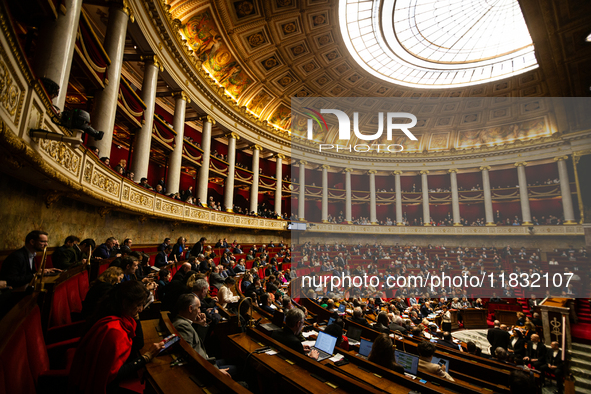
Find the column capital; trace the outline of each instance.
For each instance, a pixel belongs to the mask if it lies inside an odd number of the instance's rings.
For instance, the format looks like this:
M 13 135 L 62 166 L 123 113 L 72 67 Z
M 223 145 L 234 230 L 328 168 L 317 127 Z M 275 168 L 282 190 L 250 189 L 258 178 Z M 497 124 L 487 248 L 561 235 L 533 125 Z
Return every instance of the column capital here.
M 304 160 L 299 160 L 298 163 L 301 167 L 303 165 L 304 167 L 307 163 L 308 165 L 308 162 Z
M 186 92 L 181 90 L 181 91 L 172 93 L 172 96 L 176 98 L 180 98 L 184 100 L 188 103 L 191 103 L 191 99 L 190 98 Z
M 126 14 L 129 16 L 129 20 L 133 23 L 134 23 L 135 19 L 133 12 L 131 8 L 128 0 L 123 0 L 121 10 Z
M 568 160 L 568 156 L 566 155 L 564 156 L 559 156 L 554 158 L 553 160 L 557 162 L 559 161 Z
M 527 166 L 528 163 L 526 162 L 518 162 L 514 164 L 515 167 L 519 167 L 523 166 L 523 167 Z
M 458 171 L 458 169 L 448 169 L 448 173 L 457 173 Z
M 331 168 L 330 165 L 324 164 L 320 167 L 324 170 L 325 169 L 327 170 Z
M 369 170 L 367 173 L 371 175 L 375 175 L 377 172 L 377 170 Z
M 225 133 L 225 137 L 229 139 L 232 138 L 238 141 L 239 139 L 240 141 L 240 136 L 236 133 L 235 132 L 231 132 L 226 134 Z
M 254 150 L 263 151 L 263 149 L 260 145 L 256 145 L 256 144 L 252 146 L 251 147 L 251 148 L 254 152 Z
M 393 171 L 392 174 L 395 175 L 400 175 L 404 172 L 400 170 L 395 170 L 397 171 Z
M 164 69 L 159 58 L 155 55 L 151 55 L 147 56 L 141 56 L 140 58 L 143 62 L 147 63 L 151 62 L 161 73 L 162 71 L 163 73 Z
M 216 123 L 215 119 L 210 115 L 206 114 L 208 115 L 204 115 L 200 117 L 199 116 L 199 120 L 205 123 L 206 122 L 210 123 L 213 125 L 217 124 Z
M 344 172 L 346 172 L 350 173 L 354 171 L 354 169 L 350 168 L 346 168 L 345 167 Z
M 275 157 L 279 159 L 285 159 L 286 157 L 285 155 L 278 153 L 274 155 L 276 156 Z
M 429 174 L 429 171 L 427 170 L 422 170 L 419 172 L 422 176 L 423 175 Z
M 478 170 L 483 171 L 489 171 L 491 168 L 491 166 L 482 166 L 478 168 L 480 169 Z

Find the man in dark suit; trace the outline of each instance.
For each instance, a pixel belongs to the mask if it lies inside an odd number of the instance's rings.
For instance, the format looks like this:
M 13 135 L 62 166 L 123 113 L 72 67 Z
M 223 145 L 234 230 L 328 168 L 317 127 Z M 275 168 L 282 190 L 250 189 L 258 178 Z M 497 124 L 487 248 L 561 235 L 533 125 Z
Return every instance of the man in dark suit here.
M 276 310 L 271 307 L 272 301 L 272 295 L 269 293 L 264 292 L 260 297 L 260 301 L 261 303 L 260 308 L 264 311 L 272 315 L 274 315 L 275 311 Z
M 511 336 L 505 329 L 507 327 L 504 325 L 500 325 L 499 321 L 495 319 L 493 328 L 488 330 L 487 337 L 488 340 L 491 345 L 491 354 L 494 354 L 494 351 L 499 347 L 507 350 L 509 345 Z
M 307 345 L 304 346 L 300 340 L 299 336 L 305 324 L 305 314 L 300 308 L 292 308 L 285 313 L 285 325 L 282 331 L 273 331 L 272 338 L 284 345 L 301 354 L 305 354 L 314 359 L 317 359 L 319 354 L 316 350 L 312 349 Z
M 81 241 L 78 237 L 71 235 L 64 240 L 64 245 L 55 250 L 52 256 L 52 263 L 55 268 L 66 270 L 79 264 L 78 254 L 75 246 Z
M 446 347 L 458 350 L 458 345 L 453 342 L 453 337 L 452 339 L 451 333 L 447 331 L 443 333 L 443 339 L 437 340 L 437 343 Z
M 394 316 L 394 321 L 390 324 L 388 328 L 392 331 L 398 331 L 406 336 L 407 332 L 407 331 L 406 327 L 402 325 L 403 321 L 402 320 L 399 316 Z
M 366 327 L 370 327 L 370 326 L 366 319 L 363 315 L 363 310 L 359 307 L 355 307 L 353 312 L 353 316 L 351 319 L 351 321 L 364 326 Z
M 163 242 L 158 248 L 158 252 L 164 251 L 166 248 L 166 247 L 170 245 L 171 238 L 165 238 Z
M 538 313 L 533 313 L 533 319 L 532 317 L 531 322 L 536 326 L 542 326 L 543 324 L 542 319 L 541 321 L 540 317 Z
M 48 233 L 36 230 L 29 233 L 26 237 L 24 247 L 15 251 L 8 255 L 2 264 L 0 271 L 0 280 L 5 280 L 9 286 L 14 288 L 29 284 L 32 280 L 36 271 L 34 260 L 37 252 L 42 252 L 48 243 Z M 59 272 L 62 270 L 56 269 L 45 269 L 45 274 L 50 273 L 55 271 Z
M 201 237 L 199 241 L 195 244 L 191 250 L 191 255 L 196 256 L 200 255 L 198 254 L 203 254 L 205 250 L 205 241 L 208 240 L 204 237 Z
M 169 255 L 172 251 L 172 247 L 171 245 L 167 245 L 164 250 L 160 251 L 156 256 L 155 261 L 155 265 L 158 269 L 159 268 L 166 266 L 168 263 L 168 257 Z
M 526 365 L 531 363 L 534 369 L 539 370 L 545 363 L 545 361 L 547 350 L 546 346 L 540 342 L 540 338 L 537 334 L 533 334 L 530 341 L 527 343 L 527 347 L 525 355 L 523 359 L 524 364 Z
M 563 394 L 563 383 L 564 367 L 562 357 L 562 352 L 559 348 L 559 343 L 555 341 L 551 343 L 551 349 L 547 350 L 545 359 L 545 363 L 539 368 L 542 372 L 541 376 L 542 380 L 542 384 L 544 384 L 544 372 L 549 372 L 554 374 L 556 378 L 557 382 L 557 390 L 553 393 L 558 394 Z

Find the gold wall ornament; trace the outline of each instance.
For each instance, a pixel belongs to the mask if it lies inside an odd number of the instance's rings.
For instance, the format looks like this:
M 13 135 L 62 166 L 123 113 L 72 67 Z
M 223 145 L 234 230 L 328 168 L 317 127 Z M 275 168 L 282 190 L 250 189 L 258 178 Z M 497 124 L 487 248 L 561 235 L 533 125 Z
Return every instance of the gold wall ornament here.
M 448 173 L 458 173 L 458 169 L 448 169 Z
M 165 71 L 164 70 L 161 61 L 158 57 L 157 55 L 150 55 L 146 56 L 140 56 L 140 59 L 147 64 L 151 63 L 161 72 Z
M 62 142 L 39 139 L 38 143 L 41 149 L 47 153 L 58 164 L 77 177 L 79 173 L 81 162 L 81 155 L 72 149 L 71 149 L 69 145 Z
M 6 109 L 10 116 L 14 116 L 17 111 L 22 94 L 22 90 L 16 85 L 6 63 L 2 60 L 0 60 L 0 104 Z M 18 117 L 14 124 L 18 125 Z
M 45 204 L 48 209 L 64 195 L 64 193 L 56 191 L 57 190 L 52 190 L 45 193 L 44 198 Z
M 92 177 L 91 184 L 108 193 L 114 196 L 119 196 L 120 187 L 120 183 L 115 181 L 108 176 L 98 171 L 95 171 Z
M 419 173 L 420 175 L 429 174 L 429 171 L 427 170 L 421 170 Z
M 122 11 L 129 16 L 129 20 L 133 23 L 135 22 L 135 17 L 133 13 L 133 11 L 128 0 L 123 0 L 122 5 Z
M 564 160 L 568 160 L 568 156 L 564 155 L 566 156 L 559 156 L 554 158 L 553 160 L 556 162 Z
M 113 210 L 113 207 L 106 206 L 102 206 L 98 208 L 97 211 L 100 217 L 103 218 Z
M 518 162 L 513 165 L 516 167 L 525 166 L 523 167 L 527 166 L 528 163 L 526 162 Z
M 491 166 L 482 166 L 478 168 L 480 169 L 478 170 L 483 171 L 489 171 L 491 170 Z

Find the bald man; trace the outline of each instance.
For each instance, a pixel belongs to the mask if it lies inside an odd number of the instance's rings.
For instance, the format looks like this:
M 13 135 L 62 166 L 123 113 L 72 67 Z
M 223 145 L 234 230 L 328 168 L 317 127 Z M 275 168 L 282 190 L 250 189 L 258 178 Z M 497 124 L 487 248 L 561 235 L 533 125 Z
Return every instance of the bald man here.
M 506 331 L 507 327 L 505 325 L 501 325 L 499 320 L 494 320 L 494 327 L 488 330 L 487 338 L 491 346 L 490 351 L 492 356 L 497 348 L 500 347 L 507 350 L 509 346 L 511 338 L 510 334 Z
M 561 394 L 563 393 L 563 381 L 564 369 L 562 357 L 562 352 L 559 347 L 559 343 L 555 341 L 551 343 L 551 348 L 546 353 L 545 361 L 543 365 L 539 368 L 540 371 L 545 372 L 547 371 L 554 374 L 556 378 L 557 382 L 557 389 L 556 393 Z M 542 380 L 542 384 L 544 384 L 544 372 L 541 375 Z
M 545 361 L 547 350 L 546 346 L 540 342 L 540 338 L 538 334 L 533 334 L 530 341 L 528 342 L 525 356 L 523 360 L 525 365 L 531 364 L 534 369 L 539 370 L 545 363 Z

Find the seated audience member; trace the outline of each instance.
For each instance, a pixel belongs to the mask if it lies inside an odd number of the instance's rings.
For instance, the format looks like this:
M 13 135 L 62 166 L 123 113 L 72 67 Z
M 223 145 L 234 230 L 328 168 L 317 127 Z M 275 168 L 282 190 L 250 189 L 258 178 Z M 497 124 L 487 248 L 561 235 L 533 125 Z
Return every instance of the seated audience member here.
M 481 356 L 481 349 L 478 347 L 477 347 L 475 343 L 471 341 L 470 341 L 466 343 L 467 348 L 467 352 L 474 355 Z
M 219 290 L 223 287 L 225 279 L 221 274 L 222 270 L 222 265 L 217 265 L 219 266 L 215 266 L 211 273 L 209 278 L 210 286 L 212 286 Z
M 240 296 L 234 295 L 231 289 L 235 285 L 235 281 L 232 277 L 225 278 L 224 285 L 220 289 L 218 293 L 218 297 L 220 305 L 224 308 L 226 308 L 228 304 L 236 303 L 240 300 Z
M 74 246 L 78 255 L 78 259 L 85 263 L 89 256 L 92 254 L 92 257 L 95 258 L 94 251 L 96 247 L 96 242 L 92 239 L 89 238 L 82 240 L 79 244 Z
M 180 296 L 175 305 L 175 316 L 172 321 L 173 325 L 183 339 L 202 357 L 206 359 L 210 359 L 203 345 L 199 336 L 193 327 L 193 323 L 203 326 L 207 325 L 207 319 L 205 314 L 201 312 L 201 303 L 199 297 L 192 293 L 188 293 Z M 215 364 L 223 374 L 232 377 L 235 371 L 235 366 L 226 366 L 224 360 L 216 360 Z
M 429 372 L 444 378 L 451 381 L 455 381 L 445 370 L 442 365 L 431 363 L 433 355 L 435 352 L 436 348 L 434 344 L 430 342 L 426 341 L 422 341 L 418 344 L 419 362 L 419 371 Z
M 271 307 L 272 302 L 274 297 L 271 293 L 264 292 L 260 297 L 260 309 L 272 315 L 275 313 L 275 309 Z
M 120 267 L 123 271 L 124 275 L 122 281 L 123 282 L 133 280 L 137 280 L 136 273 L 136 269 L 137 271 L 139 265 L 137 257 L 128 256 L 121 259 Z
M 221 320 L 221 316 L 215 309 L 218 298 L 216 297 L 207 297 L 209 289 L 209 285 L 205 279 L 199 279 L 195 281 L 191 290 L 194 294 L 198 296 L 201 302 L 201 310 L 206 316 L 209 323 L 210 321 L 210 328 L 214 327 Z
M 524 313 L 522 312 L 517 312 L 517 320 L 515 324 L 516 326 L 523 327 L 525 324 L 525 317 L 526 317 Z
M 370 326 L 366 319 L 363 315 L 363 311 L 362 311 L 361 307 L 355 307 L 353 311 L 353 316 L 350 320 L 354 322 L 362 325 L 367 327 L 371 327 Z
M 534 380 L 530 375 L 530 374 L 523 371 L 517 370 L 512 370 L 510 374 L 510 381 L 509 386 L 511 394 L 534 394 L 537 392 L 536 387 Z
M 393 319 L 392 323 L 390 323 L 388 328 L 392 331 L 398 331 L 402 334 L 407 334 L 407 329 L 404 325 L 403 319 L 399 316 L 395 315 Z
M 143 348 L 143 335 L 138 335 L 141 331 L 135 318 L 142 310 L 149 293 L 145 286 L 139 281 L 129 281 L 116 286 L 100 304 L 89 323 L 94 322 L 90 329 L 82 339 L 76 350 L 69 377 L 69 392 L 82 393 L 118 392 L 120 383 L 129 378 L 137 377 L 137 372 L 155 357 L 164 346 L 164 342 L 154 343 L 145 354 L 137 356 L 132 350 Z
M 48 241 L 48 234 L 42 231 L 34 230 L 27 235 L 25 239 L 25 246 L 9 254 L 2 263 L 0 270 L 0 280 L 6 281 L 8 286 L 15 288 L 27 285 L 32 281 L 36 273 L 35 258 L 37 252 L 42 252 L 47 245 Z M 47 274 L 56 271 L 61 271 L 58 269 L 45 269 L 44 273 Z
M 531 365 L 534 369 L 539 370 L 545 363 L 546 358 L 547 348 L 544 344 L 540 342 L 540 338 L 538 334 L 531 335 L 531 340 L 527 344 L 525 355 L 522 362 L 526 365 Z
M 169 263 L 168 258 L 169 260 L 169 255 L 172 256 L 171 252 L 172 252 L 173 247 L 170 245 L 166 245 L 164 249 L 157 254 L 155 260 L 155 265 L 158 269 L 165 266 Z
M 166 291 L 166 287 L 170 282 L 172 278 L 172 274 L 171 273 L 168 269 L 164 268 L 158 272 L 158 279 L 156 282 L 157 286 L 158 284 L 157 291 L 158 298 L 161 302 L 164 299 Z
M 246 288 L 244 292 L 244 296 L 253 298 L 253 300 L 255 300 L 263 294 L 264 290 L 261 285 L 261 281 L 259 277 L 255 278 L 254 278 L 252 283 Z
M 83 263 L 79 257 L 76 249 L 78 249 L 77 245 L 80 240 L 78 237 L 71 235 L 66 238 L 63 245 L 55 250 L 52 256 L 52 263 L 54 267 L 62 270 L 66 270 L 82 263 Z
M 111 254 L 114 249 L 116 243 L 116 239 L 113 237 L 109 237 L 105 242 L 97 247 L 93 254 L 95 258 L 96 257 L 103 259 L 107 259 L 111 257 L 121 257 L 119 256 L 111 256 Z
M 404 373 L 404 368 L 395 362 L 395 347 L 387 334 L 381 333 L 375 340 L 373 344 L 369 355 L 368 360 L 381 366 L 402 374 Z
M 196 280 L 197 273 L 193 271 L 188 271 L 185 275 L 178 277 L 175 275 L 170 283 L 166 285 L 166 289 L 162 301 L 161 309 L 167 311 L 171 311 L 179 297 L 183 294 L 190 293 L 194 284 Z
M 542 319 L 541 321 L 539 313 L 533 313 L 533 317 L 531 321 L 535 326 L 542 326 L 543 324 Z
M 387 313 L 382 311 L 378 314 L 377 318 L 377 322 L 374 324 L 372 328 L 376 331 L 387 334 L 389 334 L 390 331 L 389 326 L 389 320 L 387 314 Z
M 349 350 L 349 345 L 348 338 L 343 334 L 343 330 L 344 324 L 343 320 L 339 317 L 331 324 L 326 327 L 324 331 L 327 334 L 337 338 L 336 346 L 347 351 Z M 286 298 L 291 302 L 291 301 L 287 296 Z M 284 300 L 285 302 L 285 297 Z
M 246 272 L 245 261 L 244 259 L 240 259 L 238 263 L 233 267 L 233 271 L 237 274 L 243 273 Z
M 563 380 L 564 374 L 564 365 L 562 359 L 562 352 L 559 347 L 559 343 L 555 341 L 551 343 L 551 348 L 546 351 L 546 355 L 545 362 L 541 365 L 539 369 L 542 372 L 541 376 L 542 380 L 542 384 L 544 384 L 545 372 L 549 372 L 555 375 L 557 383 L 557 394 L 563 394 L 564 384 Z
M 443 331 L 443 338 L 437 341 L 438 344 L 445 346 L 449 348 L 452 348 L 457 350 L 458 348 L 457 344 L 454 343 L 453 340 L 452 336 L 450 332 L 445 331 L 444 333 Z
M 305 314 L 300 308 L 292 308 L 285 315 L 285 327 L 280 331 L 273 331 L 272 338 L 295 351 L 308 356 L 314 359 L 317 359 L 319 354 L 317 350 L 311 349 L 309 345 L 303 345 L 300 340 L 299 336 L 305 324 Z
M 123 272 L 121 268 L 117 267 L 109 267 L 93 282 L 91 283 L 85 298 L 82 302 L 82 316 L 86 319 L 90 317 L 94 312 L 100 300 L 116 285 L 120 283 L 123 277 Z

